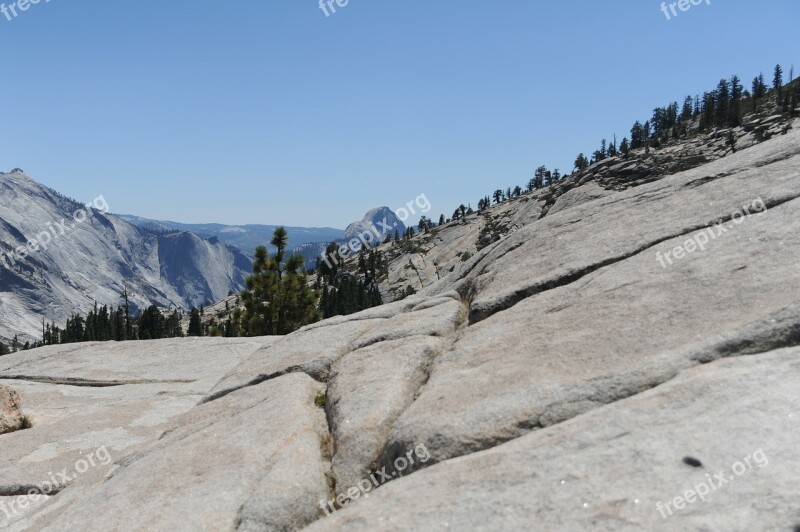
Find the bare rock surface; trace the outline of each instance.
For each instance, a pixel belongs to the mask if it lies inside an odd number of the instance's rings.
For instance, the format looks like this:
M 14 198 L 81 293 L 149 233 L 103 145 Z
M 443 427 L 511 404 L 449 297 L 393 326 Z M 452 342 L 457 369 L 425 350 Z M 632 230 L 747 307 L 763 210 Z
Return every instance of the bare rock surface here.
M 331 365 L 351 351 L 382 341 L 416 335 L 446 335 L 455 329 L 462 317 L 463 307 L 457 300 L 458 294 L 451 293 L 440 296 L 429 302 L 432 306 L 425 305 L 425 301 L 416 298 L 377 307 L 351 317 L 340 317 L 307 327 L 260 349 L 230 371 L 213 389 L 209 399 L 214 399 L 241 387 L 264 381 L 286 373 L 302 371 L 321 381 L 329 380 Z
M 684 243 L 692 234 L 665 241 L 654 248 L 598 270 L 570 284 L 531 297 L 468 328 L 452 350 L 437 359 L 431 378 L 420 397 L 394 426 L 391 446 L 404 449 L 420 441 L 437 441 L 432 452 L 437 459 L 445 459 L 493 446 L 538 427 L 548 426 L 592 408 L 634 394 L 666 380 L 680 368 L 699 363 L 684 352 L 710 338 L 734 333 L 751 324 L 770 323 L 773 314 L 798 301 L 800 277 L 796 255 L 771 253 L 775 249 L 800 249 L 800 198 L 751 217 L 736 225 L 733 221 L 723 226 L 727 232 L 706 247 L 664 269 L 656 259 L 656 250 L 670 250 Z M 520 323 L 536 324 L 521 334 Z M 474 390 L 492 390 L 491 394 L 476 394 Z
M 56 384 L 69 384 L 79 386 L 108 386 L 124 384 L 169 383 L 188 383 L 199 391 L 213 387 L 220 378 L 220 374 L 232 368 L 257 349 L 273 342 L 272 338 L 249 339 L 199 338 L 178 338 L 165 340 L 128 342 L 100 342 L 49 346 L 34 350 L 20 352 L 0 358 L 0 379 L 14 379 Z
M 596 167 L 583 185 L 557 196 L 552 189 L 524 195 L 397 245 L 381 290 L 399 300 L 353 315 L 322 321 L 282 338 L 194 339 L 57 346 L 0 357 L 0 384 L 16 388 L 34 427 L 0 436 L 0 525 L 16 530 L 337 530 L 791 530 L 800 523 L 797 507 L 800 427 L 800 132 L 790 129 L 761 144 L 742 134 L 740 152 L 723 152 L 724 137 L 708 137 L 709 148 L 669 146 L 642 169 L 616 160 Z M 689 493 L 721 473 L 730 478 L 698 499 Z M 370 483 L 378 471 L 392 472 L 363 496 L 349 489 Z M 428 456 L 402 468 L 397 463 L 423 444 Z M 51 473 L 76 471 L 92 455 L 96 464 L 62 482 Z M 28 491 L 58 479 L 45 498 Z
M 231 394 L 218 401 L 198 407 L 173 423 L 173 427 L 153 446 L 117 463 L 118 467 L 102 485 L 95 486 L 82 496 L 80 505 L 67 507 L 47 524 L 37 523 L 43 530 L 79 529 L 84 530 L 235 530 L 284 530 L 314 520 L 321 511 L 317 502 L 328 495 L 326 448 L 327 427 L 323 411 L 313 403 L 320 386 L 306 375 L 287 376 Z M 91 512 L 84 511 L 88 504 L 95 509 Z
M 664 385 L 489 450 L 442 463 L 391 483 L 307 529 L 312 531 L 335 530 L 588 530 L 732 530 L 791 530 L 798 522 L 800 459 L 795 451 L 800 440 L 800 396 L 795 385 L 800 377 L 800 349 L 792 348 L 754 357 L 726 359 L 685 371 Z M 676 497 L 686 498 L 675 506 Z
M 465 265 L 466 280 L 478 285 L 478 292 L 471 309 L 471 322 L 479 321 L 534 294 L 573 282 L 589 272 L 628 258 L 651 248 L 664 241 L 690 234 L 721 222 L 730 222 L 732 214 L 762 198 L 768 208 L 800 196 L 800 178 L 797 171 L 800 161 L 797 146 L 797 134 L 791 134 L 724 159 L 665 179 L 582 204 L 547 217 L 512 234 Z M 762 165 L 769 160 L 770 169 L 766 173 Z M 452 284 L 442 283 L 442 289 L 452 289 Z
M 582 186 L 574 188 L 566 192 L 558 198 L 552 207 L 548 210 L 548 216 L 552 215 L 556 213 L 602 197 L 610 195 L 611 193 L 592 181 L 591 181 Z
M 47 502 L 48 496 L 32 496 L 24 495 L 22 496 L 0 496 L 0 528 L 4 529 L 24 517 L 24 512 L 33 511 L 38 507 Z
M 14 382 L 25 400 L 26 412 L 33 425 L 30 429 L 0 437 L 0 493 L 11 490 L 13 486 L 36 486 L 51 479 L 51 473 L 67 468 L 72 470 L 76 462 L 83 456 L 105 446 L 111 455 L 117 458 L 159 438 L 172 419 L 193 409 L 202 400 L 202 395 L 192 391 L 187 384 L 152 384 L 105 387 L 84 387 L 23 382 Z M 58 477 L 58 489 L 68 483 Z
M 337 488 L 346 490 L 368 476 L 371 471 L 376 469 L 393 423 L 414 400 L 418 391 L 427 380 L 436 354 L 444 348 L 443 341 L 429 336 L 415 336 L 399 340 L 393 340 L 354 351 L 336 363 L 327 398 L 332 422 L 332 431 L 336 445 L 332 465 Z
M 101 482 L 116 460 L 156 442 L 178 417 L 193 410 L 227 371 L 261 346 L 270 344 L 271 338 L 239 339 L 187 338 L 146 342 L 96 343 L 47 347 L 4 356 L 0 361 L 0 386 L 13 386 L 20 394 L 32 427 L 12 434 L 0 435 L 0 495 L 23 496 L 33 489 L 46 494 L 24 510 L 18 508 L 10 517 L 23 527 L 35 507 L 43 506 L 39 513 L 47 515 L 93 483 Z M 82 474 L 75 470 L 80 461 L 101 450 L 101 456 Z

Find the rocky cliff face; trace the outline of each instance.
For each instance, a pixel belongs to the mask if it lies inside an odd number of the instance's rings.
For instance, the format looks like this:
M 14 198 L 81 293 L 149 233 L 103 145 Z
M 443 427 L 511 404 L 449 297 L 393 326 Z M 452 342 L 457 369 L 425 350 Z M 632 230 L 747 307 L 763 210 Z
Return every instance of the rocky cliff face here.
M 136 227 L 108 213 L 109 206 L 104 198 L 98 197 L 87 207 L 62 196 L 18 171 L 0 175 L 0 339 L 14 337 L 40 339 L 42 318 L 61 325 L 71 313 L 87 313 L 95 303 L 119 305 L 121 292 L 127 287 L 134 305 L 140 308 L 153 304 L 186 308 L 218 300 L 241 288 L 250 269 L 250 260 L 240 252 L 223 244 L 218 240 L 204 240 L 191 233 L 156 234 Z
M 545 193 L 526 196 L 416 238 L 413 253 L 396 257 L 391 287 L 417 276 L 418 294 L 355 315 L 330 319 L 281 338 L 170 340 L 132 343 L 55 346 L 0 358 L 0 382 L 17 388 L 34 427 L 0 436 L 0 502 L 19 510 L 0 515 L 11 530 L 372 530 L 791 530 L 800 524 L 797 445 L 800 441 L 800 263 L 800 122 L 786 134 L 691 169 L 616 191 L 591 180 L 552 199 Z M 51 471 L 66 471 L 69 478 L 50 479 Z M 82 466 L 92 452 L 95 465 Z

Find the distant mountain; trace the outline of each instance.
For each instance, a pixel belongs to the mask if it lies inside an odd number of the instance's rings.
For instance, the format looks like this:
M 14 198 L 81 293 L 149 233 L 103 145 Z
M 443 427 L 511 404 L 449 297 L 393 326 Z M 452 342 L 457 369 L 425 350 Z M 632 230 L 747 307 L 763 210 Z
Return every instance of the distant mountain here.
M 121 218 L 136 226 L 150 229 L 171 231 L 175 230 L 191 232 L 204 238 L 216 237 L 226 244 L 235 246 L 247 255 L 252 256 L 255 248 L 261 245 L 266 245 L 271 251 L 275 251 L 269 244 L 274 231 L 279 226 L 271 225 L 227 225 L 215 223 L 199 224 L 190 224 L 167 221 L 153 220 L 131 215 L 117 215 Z M 342 230 L 328 227 L 322 228 L 286 227 L 289 237 L 289 248 L 312 242 L 326 242 L 341 239 L 343 234 Z
M 215 238 L 207 240 L 188 232 L 161 233 L 155 228 L 139 228 L 108 212 L 108 206 L 101 196 L 90 209 L 38 183 L 18 169 L 9 174 L 0 173 L 0 336 L 7 339 L 16 335 L 37 339 L 41 337 L 42 318 L 62 326 L 70 313 L 87 313 L 96 304 L 119 304 L 121 292 L 127 288 L 135 309 L 155 304 L 165 307 L 188 308 L 219 300 L 243 287 L 245 278 L 251 269 L 251 262 L 247 255 Z
M 369 232 L 373 233 L 382 242 L 388 236 L 394 235 L 395 231 L 399 231 L 401 235 L 405 232 L 406 228 L 405 224 L 401 221 L 393 211 L 387 207 L 380 207 L 368 211 L 362 220 L 350 224 L 345 231 L 343 240 L 348 241 L 354 238 L 359 238 L 359 235 Z
M 407 229 L 405 225 L 389 207 L 379 207 L 369 211 L 362 220 L 351 223 L 345 231 L 328 227 L 321 228 L 285 227 L 289 236 L 289 255 L 296 254 L 304 256 L 307 268 L 313 268 L 318 257 L 324 253 L 328 244 L 332 242 L 343 244 L 367 232 L 380 235 L 380 241 L 399 230 L 401 234 Z M 272 253 L 276 250 L 269 244 L 276 225 L 227 225 L 215 223 L 199 224 L 189 224 L 169 221 L 155 220 L 125 214 L 116 216 L 138 227 L 158 232 L 181 231 L 191 232 L 203 238 L 217 238 L 224 243 L 236 247 L 250 257 L 257 246 L 266 244 Z
M 362 220 L 351 223 L 343 233 L 335 238 L 322 241 L 305 243 L 290 249 L 290 254 L 300 254 L 306 259 L 306 268 L 314 268 L 318 258 L 324 254 L 328 244 L 334 242 L 342 245 L 350 243 L 354 239 L 371 243 L 379 243 L 384 241 L 388 236 L 393 235 L 397 230 L 402 235 L 406 229 L 405 225 L 389 207 L 380 207 L 368 211 Z M 374 240 L 370 239 L 369 234 L 374 235 Z

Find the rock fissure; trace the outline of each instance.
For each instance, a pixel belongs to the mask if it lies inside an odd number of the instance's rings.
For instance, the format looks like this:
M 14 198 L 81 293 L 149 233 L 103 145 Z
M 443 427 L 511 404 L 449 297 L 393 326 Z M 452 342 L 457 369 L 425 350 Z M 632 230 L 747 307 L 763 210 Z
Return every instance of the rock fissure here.
M 294 366 L 283 370 L 265 375 L 260 375 L 244 384 L 220 390 L 202 399 L 199 404 L 206 404 L 215 401 L 235 392 L 245 388 L 256 386 L 265 382 L 271 380 L 293 373 L 303 373 L 308 374 L 302 366 Z
M 46 490 L 42 485 L 32 484 L 20 484 L 0 485 L 0 497 L 13 497 L 33 495 L 42 495 L 51 496 L 56 495 L 68 487 L 68 484 L 52 484 L 48 482 L 49 486 Z
M 190 384 L 197 381 L 188 379 L 166 380 L 144 379 L 103 381 L 86 379 L 17 375 L 0 375 L 0 380 L 16 380 L 44 384 L 94 388 L 113 387 L 131 385 L 164 384 Z
M 541 282 L 512 293 L 499 303 L 470 311 L 470 325 L 478 323 L 498 313 L 511 308 L 520 302 L 530 297 L 571 284 L 596 271 L 632 258 L 664 242 L 706 229 L 730 222 L 730 216 L 723 216 L 707 222 L 682 229 L 672 234 L 649 241 L 626 253 L 617 255 L 576 270 L 568 274 Z M 783 204 L 800 198 L 800 194 L 769 200 L 764 200 L 767 211 Z
M 516 431 L 506 437 L 476 438 L 471 441 L 468 452 L 449 457 L 442 462 L 489 450 L 521 438 L 533 431 L 551 428 L 597 409 L 630 399 L 674 381 L 686 371 L 723 358 L 731 358 L 769 355 L 776 350 L 800 346 L 800 301 L 747 326 L 741 331 L 727 338 L 684 354 L 683 362 L 672 368 L 649 374 L 643 371 L 639 376 L 627 375 L 625 383 L 620 383 L 617 377 L 604 377 L 587 381 L 585 387 L 596 391 L 589 393 L 574 392 L 574 399 L 548 405 L 540 412 L 515 424 Z M 387 457 L 381 463 L 391 465 L 391 460 Z M 415 469 L 408 474 L 415 474 Z M 393 456 L 401 456 L 402 452 Z

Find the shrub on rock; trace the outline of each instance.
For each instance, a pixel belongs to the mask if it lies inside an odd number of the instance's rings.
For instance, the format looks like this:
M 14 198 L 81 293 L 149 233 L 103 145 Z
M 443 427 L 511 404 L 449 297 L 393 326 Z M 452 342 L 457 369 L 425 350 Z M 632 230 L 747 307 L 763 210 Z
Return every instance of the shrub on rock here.
M 16 431 L 23 428 L 24 418 L 21 409 L 21 402 L 18 393 L 13 389 L 7 386 L 0 384 L 0 434 Z

